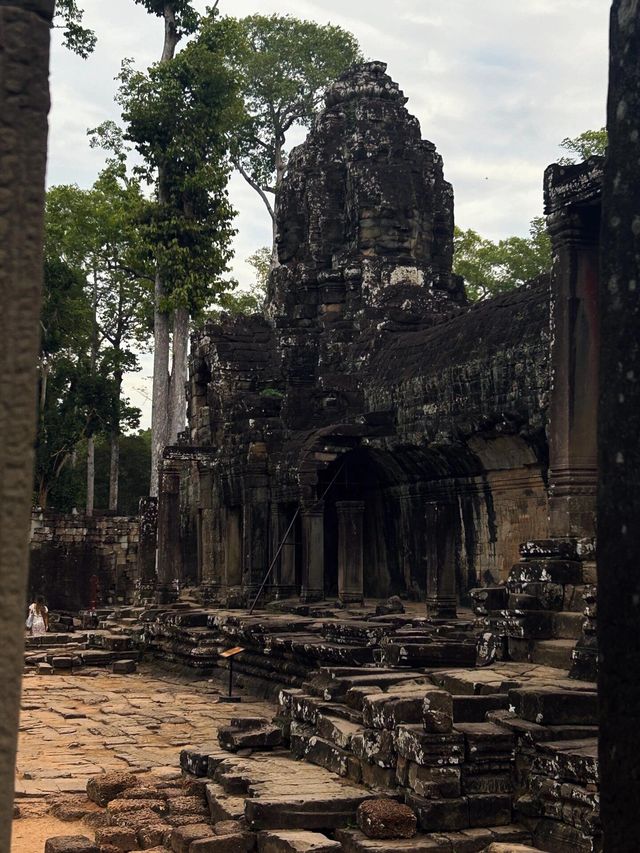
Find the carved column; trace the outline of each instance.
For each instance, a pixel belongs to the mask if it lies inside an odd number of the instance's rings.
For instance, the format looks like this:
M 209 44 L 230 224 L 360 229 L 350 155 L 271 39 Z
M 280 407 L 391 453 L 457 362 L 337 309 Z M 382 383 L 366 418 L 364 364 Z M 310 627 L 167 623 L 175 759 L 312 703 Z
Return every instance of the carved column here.
M 597 434 L 599 331 L 597 299 L 599 272 L 598 242 L 599 217 L 594 207 L 570 205 L 553 211 L 554 175 L 559 185 L 566 181 L 565 171 L 550 171 L 551 180 L 547 184 L 548 225 L 554 256 L 551 284 L 551 391 L 549 415 L 549 484 L 550 536 L 555 537 L 589 537 L 595 534 L 595 502 L 597 475 Z
M 429 504 L 427 508 L 427 521 L 430 534 L 427 553 L 426 599 L 427 613 L 431 618 L 455 618 L 457 614 L 456 577 L 456 533 L 458 521 L 456 504 Z
M 289 530 L 294 511 L 291 507 L 276 504 L 272 504 L 272 513 L 271 559 L 272 560 L 280 547 L 280 553 L 274 567 L 273 582 L 277 598 L 287 598 L 296 594 L 296 550 L 297 546 L 296 535 L 296 524 Z
M 364 501 L 342 501 L 336 503 L 338 518 L 338 594 L 342 604 L 363 603 L 364 597 L 364 583 L 363 579 L 364 561 L 363 539 Z
M 213 487 L 212 480 L 213 476 L 211 470 L 198 470 L 198 574 L 200 593 L 203 601 L 212 601 L 218 593 L 222 582 L 221 547 L 221 529 L 219 514 L 213 506 Z
M 153 600 L 155 596 L 157 579 L 156 572 L 158 503 L 157 497 L 145 497 L 140 499 L 139 506 L 139 540 L 137 560 L 137 575 L 135 587 L 135 603 L 140 603 Z
M 221 505 L 218 509 L 220 520 L 220 527 L 222 539 L 223 551 L 222 557 L 223 561 L 223 585 L 227 591 L 233 588 L 241 586 L 242 582 L 242 510 L 240 506 L 228 507 Z
M 180 467 L 170 460 L 163 460 L 160 475 L 158 507 L 158 540 L 157 563 L 157 602 L 163 604 L 168 603 L 177 599 L 178 584 L 181 578 L 180 563 L 181 559 L 179 517 Z
M 303 507 L 301 512 L 302 528 L 302 579 L 301 600 L 306 603 L 323 600 L 324 596 L 324 505 L 321 501 L 310 507 Z
M 269 546 L 270 508 L 262 490 L 255 490 L 251 495 L 251 499 L 243 505 L 243 538 L 242 543 L 243 565 L 243 584 L 252 599 L 259 588 L 269 565 Z

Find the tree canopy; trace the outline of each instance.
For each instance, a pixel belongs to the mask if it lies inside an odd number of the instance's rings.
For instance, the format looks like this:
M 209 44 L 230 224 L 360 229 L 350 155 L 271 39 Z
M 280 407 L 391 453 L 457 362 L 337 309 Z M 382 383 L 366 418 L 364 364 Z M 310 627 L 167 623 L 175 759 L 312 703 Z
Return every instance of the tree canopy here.
M 558 162 L 561 164 L 571 164 L 583 161 L 594 155 L 598 155 L 603 156 L 606 152 L 608 139 L 606 126 L 595 130 L 587 130 L 575 137 L 570 138 L 566 138 L 560 143 L 560 147 L 569 152 L 573 156 L 561 158 Z
M 550 241 L 546 232 L 544 216 L 532 219 L 528 238 L 514 236 L 495 242 L 483 237 L 472 229 L 464 230 L 455 228 L 454 245 L 454 272 L 464 277 L 468 297 L 474 302 L 521 285 L 551 270 L 551 250 Z
M 63 30 L 63 45 L 83 58 L 87 58 L 94 50 L 97 40 L 95 33 L 82 25 L 84 13 L 75 0 L 56 0 L 53 23 L 54 28 Z
M 310 126 L 326 88 L 351 65 L 363 59 L 357 40 L 351 33 L 335 25 L 320 25 L 314 22 L 275 14 L 270 16 L 253 15 L 237 21 L 238 35 L 227 58 L 239 76 L 244 105 L 243 119 L 232 141 L 232 153 L 234 164 L 246 180 L 260 195 L 273 219 L 274 213 L 273 197 L 277 192 L 287 162 L 284 148 L 287 131 L 296 126 Z M 202 38 L 206 39 L 211 18 L 203 22 Z

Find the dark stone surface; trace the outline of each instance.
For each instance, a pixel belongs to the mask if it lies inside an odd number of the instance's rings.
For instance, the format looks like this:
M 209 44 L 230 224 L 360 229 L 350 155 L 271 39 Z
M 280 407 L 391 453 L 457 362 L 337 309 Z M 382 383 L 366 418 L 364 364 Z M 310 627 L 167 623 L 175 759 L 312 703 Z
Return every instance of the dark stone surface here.
M 640 109 L 640 7 L 630 0 L 614 0 L 611 15 L 611 44 L 608 122 L 609 144 L 604 183 L 600 305 L 602 346 L 600 364 L 601 395 L 598 416 L 599 475 L 598 492 L 598 639 L 600 650 L 600 765 L 602 781 L 602 818 L 605 850 L 626 852 L 638 847 L 638 804 L 640 800 L 640 682 L 636 675 L 640 670 L 640 590 L 637 559 L 640 552 L 640 445 L 637 438 L 640 433 L 640 308 L 640 203 L 638 195 L 640 150 L 638 116 Z

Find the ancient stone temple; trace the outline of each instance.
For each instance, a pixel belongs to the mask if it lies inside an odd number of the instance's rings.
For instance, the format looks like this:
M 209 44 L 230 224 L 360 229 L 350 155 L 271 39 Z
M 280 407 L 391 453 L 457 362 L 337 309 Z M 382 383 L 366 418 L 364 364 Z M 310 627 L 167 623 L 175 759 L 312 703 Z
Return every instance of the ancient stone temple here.
M 165 601 L 181 583 L 198 584 L 205 600 L 245 604 L 253 599 L 272 564 L 261 601 L 299 596 L 303 603 L 337 597 L 345 605 L 396 594 L 424 601 L 431 616 L 452 616 L 474 588 L 503 583 L 518 560 L 522 543 L 566 539 L 563 558 L 582 559 L 571 542 L 593 536 L 596 472 L 597 320 L 595 303 L 601 162 L 596 159 L 580 167 L 551 167 L 546 177 L 546 202 L 555 255 L 553 276 L 481 303 L 469 305 L 462 281 L 452 273 L 454 192 L 444 176 L 442 159 L 406 107 L 406 99 L 381 62 L 368 62 L 349 71 L 331 87 L 306 141 L 292 152 L 277 210 L 278 267 L 271 272 L 265 316 L 222 317 L 192 337 L 187 441 L 165 452 L 158 515 L 158 585 Z M 558 547 L 540 548 L 531 555 L 558 560 Z

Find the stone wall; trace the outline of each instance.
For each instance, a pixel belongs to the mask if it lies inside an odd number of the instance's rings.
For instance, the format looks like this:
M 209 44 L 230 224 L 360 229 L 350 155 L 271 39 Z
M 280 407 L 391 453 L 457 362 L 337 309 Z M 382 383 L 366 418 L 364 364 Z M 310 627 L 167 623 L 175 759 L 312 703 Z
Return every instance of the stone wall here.
M 76 611 L 90 606 L 128 602 L 132 599 L 136 574 L 139 536 L 139 521 L 137 517 L 122 517 L 98 514 L 92 516 L 33 511 L 32 515 L 30 551 L 29 596 L 43 594 L 50 608 Z

